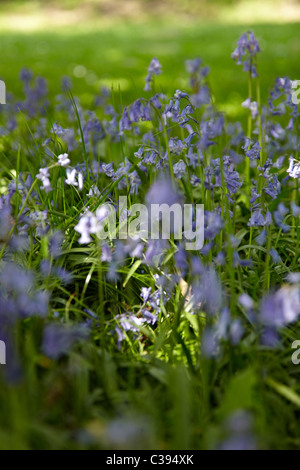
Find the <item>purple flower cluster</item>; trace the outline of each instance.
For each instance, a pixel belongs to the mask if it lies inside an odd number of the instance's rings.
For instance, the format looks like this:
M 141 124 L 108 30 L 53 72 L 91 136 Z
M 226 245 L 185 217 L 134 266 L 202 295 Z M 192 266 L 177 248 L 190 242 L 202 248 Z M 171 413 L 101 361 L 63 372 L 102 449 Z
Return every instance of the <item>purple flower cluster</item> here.
M 245 33 L 238 39 L 237 46 L 232 54 L 232 58 L 236 61 L 237 65 L 243 65 L 243 70 L 250 73 L 252 78 L 256 77 L 258 76 L 257 72 L 256 63 L 257 53 L 261 52 L 259 44 L 252 31 Z

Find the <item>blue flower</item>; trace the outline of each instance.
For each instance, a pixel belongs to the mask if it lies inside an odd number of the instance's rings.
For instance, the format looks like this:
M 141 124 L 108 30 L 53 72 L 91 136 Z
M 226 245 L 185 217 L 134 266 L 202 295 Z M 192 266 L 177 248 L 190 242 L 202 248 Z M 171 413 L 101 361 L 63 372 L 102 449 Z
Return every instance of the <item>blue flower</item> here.
M 252 78 L 257 77 L 257 72 L 255 62 L 257 54 L 261 52 L 259 44 L 255 37 L 253 32 L 251 31 L 244 34 L 238 39 L 237 46 L 232 55 L 233 60 L 239 65 L 244 65 L 243 70 L 251 73 Z
M 253 143 L 248 137 L 247 139 L 246 137 L 244 146 L 242 146 L 242 149 L 244 149 L 246 156 L 251 160 L 259 160 L 260 158 L 260 154 L 261 148 L 258 142 Z M 252 144 L 252 148 L 251 146 Z
M 150 85 L 153 79 L 153 76 L 162 74 L 162 67 L 158 59 L 154 58 L 153 58 L 150 63 L 150 64 L 148 68 L 148 74 L 146 78 L 146 84 L 144 90 L 145 91 L 149 91 L 151 90 L 151 86 Z
M 50 324 L 45 327 L 43 338 L 42 346 L 42 350 L 43 354 L 52 359 L 55 360 L 59 359 L 63 355 L 67 354 L 76 342 L 87 339 L 89 332 L 87 329 L 82 326 L 76 325 Z
M 151 292 L 151 287 L 147 288 L 146 287 L 142 287 L 141 293 L 141 297 L 143 300 L 145 304 L 148 300 L 150 296 Z
M 300 292 L 297 285 L 289 287 L 283 287 L 274 294 L 271 294 L 265 297 L 261 302 L 259 318 L 262 324 L 269 327 L 280 328 L 296 321 L 300 315 Z

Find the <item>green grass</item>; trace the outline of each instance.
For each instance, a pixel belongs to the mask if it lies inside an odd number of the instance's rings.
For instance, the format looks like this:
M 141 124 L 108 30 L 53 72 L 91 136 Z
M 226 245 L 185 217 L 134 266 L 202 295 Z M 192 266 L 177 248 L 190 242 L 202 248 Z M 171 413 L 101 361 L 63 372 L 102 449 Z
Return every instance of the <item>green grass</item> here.
M 228 25 L 197 23 L 184 26 L 177 24 L 169 24 L 164 21 L 137 25 L 117 23 L 113 26 L 100 29 L 84 27 L 59 29 L 55 31 L 28 33 L 0 32 L 1 45 L 0 72 L 6 82 L 8 92 L 21 93 L 18 77 L 20 69 L 25 66 L 33 69 L 35 73 L 48 78 L 52 97 L 60 91 L 60 78 L 65 75 L 73 76 L 74 67 L 82 65 L 96 76 L 89 77 L 94 83 L 88 84 L 85 78 L 74 78 L 74 94 L 80 96 L 85 107 L 90 104 L 91 95 L 103 84 L 118 91 L 119 87 L 124 94 L 124 105 L 142 94 L 142 90 L 148 64 L 153 56 L 157 56 L 162 63 L 164 72 L 159 81 L 162 90 L 170 93 L 174 90 L 187 88 L 187 75 L 185 71 L 184 63 L 187 58 L 201 57 L 206 65 L 211 67 L 210 81 L 219 107 L 232 117 L 241 117 L 240 103 L 246 98 L 247 79 L 234 64 L 230 56 L 238 37 L 246 29 L 245 25 Z M 300 31 L 299 24 L 287 24 L 273 25 L 253 25 L 256 35 L 261 41 L 263 57 L 259 64 L 263 102 L 267 97 L 269 88 L 277 76 L 288 76 L 295 80 L 299 74 L 299 66 L 297 60 L 300 54 Z
M 207 449 L 216 448 L 229 434 L 225 421 L 236 411 L 251 410 L 258 448 L 299 448 L 299 369 L 291 363 L 291 342 L 299 337 L 299 323 L 283 330 L 280 348 L 273 350 L 260 345 L 256 328 L 236 301 L 240 292 L 248 292 L 257 304 L 268 289 L 281 286 L 286 273 L 298 270 L 300 252 L 294 218 L 290 235 L 273 226 L 269 230 L 270 242 L 282 256 L 282 262 L 272 265 L 266 250 L 253 242 L 260 229 L 248 230 L 249 211 L 243 189 L 234 200 L 235 219 L 233 223 L 226 207 L 223 211 L 226 223 L 217 245 L 228 251 L 227 266 L 217 268 L 225 293 L 225 303 L 231 298 L 231 313 L 242 318 L 247 327 L 243 341 L 235 347 L 224 341 L 224 352 L 218 359 L 207 359 L 201 354 L 202 334 L 205 327 L 212 320 L 201 311 L 193 316 L 186 312 L 180 286 L 176 285 L 171 300 L 160 309 L 164 321 L 154 328 L 146 327 L 140 342 L 127 337 L 122 350 L 116 348 L 116 339 L 110 333 L 116 314 L 139 310 L 141 286 L 154 286 L 154 267 L 134 265 L 134 258 L 130 258 L 119 268 L 120 282 L 110 282 L 105 277 L 109 265 L 99 261 L 99 247 L 96 242 L 88 246 L 79 246 L 74 228 L 83 209 L 91 200 L 86 195 L 92 186 L 87 175 L 83 194 L 63 184 L 64 171 L 54 164 L 51 173 L 52 193 L 47 194 L 40 190 L 28 195 L 28 206 L 32 212 L 37 208 L 49 210 L 48 219 L 52 229 L 61 229 L 65 236 L 64 251 L 60 260 L 53 260 L 48 251 L 49 239 L 47 234 L 38 237 L 30 228 L 30 251 L 12 255 L 15 261 L 37 273 L 39 285 L 43 284 L 53 294 L 48 319 L 30 318 L 19 322 L 15 332 L 24 372 L 22 380 L 13 386 L 1 377 L 0 398 L 0 449 L 49 449 L 112 448 Z M 23 93 L 17 76 L 24 65 L 48 79 L 52 107 L 63 75 L 72 75 L 76 66 L 84 66 L 92 83 L 83 78 L 74 78 L 73 94 L 80 97 L 84 109 L 92 108 L 93 96 L 102 85 L 113 86 L 113 98 L 127 104 L 141 96 L 148 64 L 153 56 L 158 57 L 163 66 L 163 74 L 156 80 L 157 88 L 171 96 L 175 89 L 188 89 L 188 78 L 184 66 L 185 59 L 200 57 L 211 68 L 210 81 L 218 108 L 235 120 L 241 118 L 246 123 L 247 113 L 240 105 L 247 97 L 247 75 L 235 65 L 230 55 L 245 25 L 191 23 L 184 26 L 164 21 L 144 24 L 116 23 L 109 28 L 79 27 L 25 33 L 1 32 L 1 77 L 5 80 L 8 92 Z M 298 57 L 300 50 L 299 24 L 253 25 L 262 48 L 259 66 L 263 102 L 267 100 L 268 90 L 277 76 L 299 77 Z M 84 307 L 88 307 L 100 318 L 94 322 L 90 341 L 77 346 L 59 360 L 51 360 L 40 352 L 44 323 L 57 321 L 54 312 L 65 322 L 81 322 L 87 318 Z M 45 166 L 43 153 L 36 151 L 23 116 L 19 116 L 16 138 L 26 139 L 18 154 L 11 135 L 1 137 L 1 193 L 16 176 L 12 168 L 30 171 L 34 179 L 40 167 Z M 140 139 L 127 134 L 123 144 L 113 144 L 108 137 L 99 146 L 97 156 L 103 161 L 118 160 L 128 151 L 131 159 Z M 214 209 L 227 200 L 225 184 L 215 190 L 214 201 L 204 187 L 202 195 L 182 180 L 177 183 L 190 199 L 210 203 Z M 239 251 L 243 257 L 249 252 L 254 261 L 254 268 L 232 267 L 229 263 L 231 254 L 227 243 L 234 226 L 240 241 Z M 46 259 L 56 265 L 62 264 L 74 274 L 74 282 L 65 288 L 54 275 L 45 279 L 40 272 L 40 262 Z M 158 172 L 153 168 L 141 186 L 140 194 L 132 197 L 132 202 L 141 202 Z M 119 190 L 101 173 L 96 184 L 117 198 Z M 163 268 L 177 274 L 173 247 L 167 254 Z M 73 163 L 92 157 L 80 147 L 70 153 Z M 289 204 L 293 188 L 288 183 L 276 202 Z M 221 135 L 215 147 L 208 149 L 207 158 L 215 158 L 224 149 Z M 15 193 L 12 202 L 16 221 L 22 210 L 21 195 Z M 121 436 L 110 431 L 112 423 L 125 430 Z M 167 144 L 153 121 L 162 149 Z M 51 119 L 65 119 L 64 113 L 56 113 Z M 243 162 L 239 167 L 241 177 L 246 177 Z M 209 254 L 199 256 L 208 264 L 211 260 Z M 1 244 L 0 260 L 7 255 Z M 172 127 L 171 133 L 180 135 L 180 130 Z M 142 131 L 153 125 L 141 123 Z M 60 152 L 58 139 L 55 143 L 56 154 Z M 285 175 L 284 167 L 279 173 L 281 181 Z M 28 121 L 34 130 L 37 123 Z M 186 281 L 193 282 L 189 272 Z M 252 177 L 259 172 L 254 167 Z M 277 204 L 270 202 L 271 210 Z

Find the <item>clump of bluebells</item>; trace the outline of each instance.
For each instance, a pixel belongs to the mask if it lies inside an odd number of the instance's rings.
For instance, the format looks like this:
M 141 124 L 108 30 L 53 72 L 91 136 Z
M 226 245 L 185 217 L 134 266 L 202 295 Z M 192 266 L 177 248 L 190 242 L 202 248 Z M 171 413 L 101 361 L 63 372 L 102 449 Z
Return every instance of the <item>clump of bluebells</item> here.
M 209 416 L 211 403 L 221 403 L 229 380 L 232 391 L 237 385 L 233 377 L 245 373 L 250 383 L 288 398 L 288 392 L 274 381 L 266 357 L 279 352 L 299 328 L 300 304 L 300 280 L 298 261 L 300 253 L 300 207 L 299 184 L 300 175 L 298 106 L 292 100 L 292 80 L 285 78 L 277 79 L 264 106 L 253 91 L 258 89 L 258 54 L 262 51 L 252 31 L 240 37 L 231 58 L 247 72 L 249 82 L 241 105 L 248 120 L 247 129 L 239 122 L 231 122 L 217 109 L 209 83 L 209 68 L 199 59 L 186 60 L 187 86 L 185 90 L 173 90 L 170 96 L 159 92 L 158 80 L 163 68 L 156 57 L 150 62 L 143 95 L 121 109 L 108 89 L 101 89 L 91 110 L 86 110 L 71 91 L 71 81 L 64 79 L 54 110 L 48 96 L 46 81 L 23 69 L 20 76 L 24 86 L 23 100 L 10 98 L 8 106 L 2 109 L 1 137 L 13 136 L 11 148 L 6 151 L 13 164 L 2 179 L 0 201 L 0 338 L 8 343 L 14 361 L 9 380 L 20 381 L 26 366 L 22 357 L 30 328 L 35 332 L 33 348 L 42 367 L 67 362 L 77 351 L 87 355 L 92 344 L 105 354 L 183 364 L 189 374 L 201 384 L 203 414 Z M 134 234 L 123 231 L 128 223 L 134 223 L 133 204 L 164 205 L 204 204 L 204 245 L 198 250 L 186 248 L 185 233 L 180 241 L 175 235 L 183 229 L 174 218 L 168 239 L 151 238 L 144 228 L 137 225 Z M 255 436 L 255 403 L 239 401 L 241 409 L 234 409 L 226 397 L 227 409 L 215 448 L 260 448 L 259 440 Z M 27 117 L 34 144 L 22 147 L 25 130 L 16 108 Z M 247 355 L 255 358 L 258 370 L 252 370 L 245 359 Z M 24 162 L 15 161 L 18 148 L 25 154 Z M 165 384 L 165 378 L 153 367 L 152 373 Z M 44 110 L 55 115 L 50 125 Z M 192 227 L 196 228 L 196 215 L 192 213 Z M 92 368 L 87 357 L 86 372 Z M 221 382 L 221 388 L 215 391 L 217 381 Z M 227 379 L 220 378 L 224 369 Z M 120 196 L 128 203 L 122 206 Z

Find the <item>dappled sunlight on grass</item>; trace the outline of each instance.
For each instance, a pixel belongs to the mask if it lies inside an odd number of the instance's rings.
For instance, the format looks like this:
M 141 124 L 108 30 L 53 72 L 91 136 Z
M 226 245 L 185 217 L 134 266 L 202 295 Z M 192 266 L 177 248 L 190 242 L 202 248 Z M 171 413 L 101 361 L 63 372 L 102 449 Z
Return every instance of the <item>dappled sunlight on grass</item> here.
M 213 21 L 219 23 L 233 23 L 237 22 L 243 24 L 266 23 L 283 23 L 300 21 L 300 4 L 295 0 L 243 0 L 231 3 L 214 1 L 210 2 L 189 0 L 185 1 L 170 0 L 147 2 L 140 0 L 104 0 L 90 1 L 86 0 L 78 3 L 76 8 L 67 8 L 64 3 L 48 3 L 38 7 L 37 2 L 11 3 L 6 3 L 1 7 L 0 18 L 0 26 L 2 31 L 16 31 L 29 32 L 59 29 L 63 30 L 76 27 L 80 31 L 98 30 L 110 28 L 114 25 L 121 25 L 125 22 L 140 23 L 162 20 L 168 25 L 186 26 L 197 21 Z
M 221 17 L 224 22 L 237 22 L 246 24 L 249 23 L 275 23 L 296 22 L 300 21 L 300 4 L 295 1 L 269 0 L 243 0 L 232 8 L 223 8 Z
M 60 92 L 60 76 L 71 76 L 74 83 L 74 93 L 80 97 L 89 105 L 89 94 L 97 91 L 99 87 L 105 85 L 124 92 L 124 104 L 130 103 L 134 96 L 142 95 L 143 82 L 147 72 L 147 65 L 153 56 L 157 56 L 162 63 L 163 72 L 158 81 L 159 91 L 170 92 L 187 87 L 187 77 L 184 65 L 186 59 L 200 57 L 211 69 L 210 80 L 216 99 L 221 106 L 232 117 L 236 117 L 237 113 L 245 114 L 239 104 L 245 99 L 244 91 L 247 87 L 247 78 L 239 75 L 232 65 L 231 53 L 239 36 L 246 27 L 241 24 L 232 25 L 195 22 L 188 26 L 183 25 L 178 26 L 161 21 L 144 24 L 128 24 L 124 23 L 117 28 L 81 31 L 76 28 L 63 28 L 50 32 L 46 30 L 32 34 L 12 32 L 8 34 L 3 31 L 0 34 L 2 46 L 1 69 L 1 79 L 6 80 L 8 92 L 21 93 L 20 86 L 17 79 L 20 69 L 24 66 L 31 68 L 37 74 L 47 77 L 51 94 Z M 248 25 L 259 37 L 265 60 L 259 63 L 262 80 L 262 99 L 266 100 L 270 84 L 279 76 L 289 76 L 295 80 L 300 72 L 295 57 L 300 55 L 299 24 L 277 25 Z M 230 95 L 234 86 L 235 96 Z

